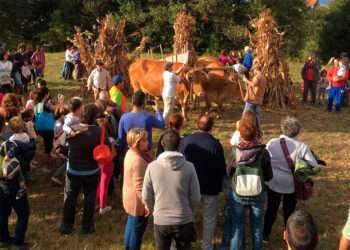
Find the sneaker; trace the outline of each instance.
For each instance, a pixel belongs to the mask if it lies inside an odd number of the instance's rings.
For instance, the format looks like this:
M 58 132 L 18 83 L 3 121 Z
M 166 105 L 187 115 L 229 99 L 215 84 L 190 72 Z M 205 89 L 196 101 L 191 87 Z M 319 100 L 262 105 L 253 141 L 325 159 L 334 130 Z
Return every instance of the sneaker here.
M 112 207 L 111 206 L 107 206 L 104 208 L 100 208 L 99 213 L 102 215 L 112 210 Z
M 263 244 L 269 244 L 269 238 L 265 237 L 263 240 Z
M 56 177 L 51 177 L 51 181 L 54 182 L 54 183 L 60 185 L 61 186 L 64 184 Z

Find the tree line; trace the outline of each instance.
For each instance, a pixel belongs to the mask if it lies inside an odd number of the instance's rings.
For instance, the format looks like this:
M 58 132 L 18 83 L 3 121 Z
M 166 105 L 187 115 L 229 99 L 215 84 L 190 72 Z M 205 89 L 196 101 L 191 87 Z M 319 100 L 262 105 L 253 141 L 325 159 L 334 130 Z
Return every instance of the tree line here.
M 0 32 L 0 43 L 6 43 L 8 47 L 14 46 L 18 43 L 23 41 L 35 44 L 44 43 L 51 49 L 61 49 L 68 38 L 72 36 L 75 24 L 81 26 L 83 30 L 88 30 L 93 33 L 97 32 L 97 20 L 109 12 L 113 13 L 116 19 L 125 18 L 127 22 L 125 33 L 130 50 L 137 46 L 143 37 L 149 37 L 148 48 L 156 48 L 161 44 L 169 52 L 172 48 L 174 31 L 172 26 L 176 15 L 180 10 L 186 9 L 196 18 L 196 33 L 195 46 L 197 51 L 201 53 L 214 53 L 223 48 L 240 49 L 249 42 L 249 31 L 253 31 L 249 24 L 250 20 L 258 15 L 263 8 L 271 8 L 281 31 L 286 31 L 284 43 L 284 55 L 290 57 L 303 57 L 312 52 L 316 52 L 324 59 L 343 51 L 350 51 L 350 33 L 346 31 L 350 25 L 350 0 L 334 0 L 328 7 L 320 6 L 313 8 L 306 7 L 305 0 L 150 0 L 28 0 L 15 1 L 0 0 L 0 21 L 2 25 Z

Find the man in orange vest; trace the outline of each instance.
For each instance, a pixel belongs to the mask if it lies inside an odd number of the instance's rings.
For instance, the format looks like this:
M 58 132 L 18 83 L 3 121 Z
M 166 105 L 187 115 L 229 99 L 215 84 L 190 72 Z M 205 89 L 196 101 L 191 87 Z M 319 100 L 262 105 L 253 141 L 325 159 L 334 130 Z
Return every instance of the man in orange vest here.
M 113 84 L 114 84 L 110 90 L 109 89 L 109 94 L 112 102 L 113 102 L 118 105 L 123 113 L 128 112 L 127 100 L 125 96 L 120 89 L 118 85 L 123 81 L 123 78 L 119 75 L 115 75 L 112 79 Z

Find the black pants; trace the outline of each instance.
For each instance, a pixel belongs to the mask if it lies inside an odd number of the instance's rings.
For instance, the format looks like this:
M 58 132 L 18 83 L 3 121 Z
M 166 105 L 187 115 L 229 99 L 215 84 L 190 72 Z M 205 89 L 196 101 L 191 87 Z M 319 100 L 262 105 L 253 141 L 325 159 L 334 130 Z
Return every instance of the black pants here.
M 316 95 L 317 85 L 317 81 L 313 81 L 305 80 L 304 83 L 303 100 L 301 101 L 306 102 L 308 98 L 308 94 L 310 90 L 311 96 L 311 101 L 314 105 L 316 102 Z
M 54 132 L 53 130 L 48 130 L 46 131 L 38 131 L 38 134 L 43 138 L 44 144 L 44 150 L 46 154 L 50 154 L 53 146 Z
M 17 216 L 17 220 L 15 230 L 14 243 L 20 245 L 24 243 L 25 235 L 27 230 L 30 211 L 27 195 L 25 195 L 19 199 L 16 199 L 16 194 L 18 189 L 11 190 L 4 187 L 0 187 L 0 242 L 8 243 L 10 239 L 10 235 L 8 227 L 8 221 L 11 214 L 12 209 L 14 210 Z
M 79 194 L 81 189 L 83 190 L 84 198 L 84 202 L 82 224 L 82 232 L 89 232 L 94 231 L 94 217 L 96 197 L 96 193 L 97 187 L 99 180 L 99 174 L 88 176 L 78 176 L 67 173 L 64 194 L 64 210 L 63 219 L 61 227 L 61 230 L 70 231 L 73 227 L 75 220 L 75 211 L 77 200 Z
M 158 225 L 154 224 L 154 231 L 156 246 L 156 250 L 170 250 L 172 240 L 175 240 L 177 250 L 187 250 L 191 249 L 191 244 L 194 240 L 195 236 L 194 224 L 192 223 L 181 225 L 171 225 L 167 226 L 163 225 Z
M 267 193 L 268 198 L 267 209 L 265 214 L 264 223 L 264 233 L 263 231 L 264 238 L 268 238 L 269 237 L 271 233 L 272 227 L 276 219 L 277 214 L 282 197 L 283 197 L 283 214 L 284 222 L 285 226 L 286 226 L 288 218 L 294 211 L 296 207 L 297 200 L 296 199 L 295 193 L 289 194 L 283 194 L 275 192 L 269 189 L 268 188 Z

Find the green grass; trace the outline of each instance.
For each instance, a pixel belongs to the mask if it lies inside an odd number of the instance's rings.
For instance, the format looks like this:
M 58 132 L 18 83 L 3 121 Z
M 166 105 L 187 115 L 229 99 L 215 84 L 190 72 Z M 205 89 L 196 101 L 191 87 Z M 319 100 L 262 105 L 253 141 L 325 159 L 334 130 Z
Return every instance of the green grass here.
M 342 226 L 345 222 L 349 205 L 350 175 L 349 165 L 350 157 L 348 151 L 350 142 L 349 127 L 350 122 L 349 109 L 344 109 L 341 114 L 328 114 L 323 106 L 318 108 L 300 105 L 296 111 L 277 112 L 265 111 L 262 116 L 263 128 L 265 132 L 265 141 L 279 135 L 279 123 L 281 118 L 287 114 L 294 113 L 299 117 L 303 125 L 303 129 L 300 139 L 305 142 L 324 159 L 328 162 L 328 166 L 324 168 L 320 176 L 315 179 L 317 194 L 311 201 L 298 203 L 298 207 L 304 207 L 312 213 L 319 227 L 320 235 L 319 249 L 324 250 L 336 249 Z M 126 216 L 122 209 L 120 189 L 110 201 L 114 209 L 110 214 L 103 216 L 96 215 L 96 234 L 89 236 L 82 236 L 79 232 L 82 204 L 80 203 L 76 220 L 75 232 L 70 236 L 61 236 L 58 232 L 58 227 L 62 216 L 63 194 L 63 188 L 54 186 L 50 183 L 48 174 L 43 174 L 39 169 L 33 170 L 35 180 L 29 187 L 31 211 L 32 211 L 27 235 L 27 239 L 35 245 L 34 249 L 82 249 L 86 250 L 95 249 L 123 249 L 123 235 Z M 66 82 L 59 79 L 64 57 L 62 53 L 47 54 L 47 63 L 46 78 L 49 82 L 49 86 L 54 95 L 60 92 L 68 96 L 79 95 L 79 85 L 74 82 Z M 228 142 L 233 131 L 235 121 L 239 119 L 242 111 L 242 105 L 237 104 L 226 108 L 228 109 L 217 123 L 213 134 L 221 140 L 228 157 L 230 149 Z M 282 237 L 282 218 L 280 214 L 274 227 L 270 245 L 267 250 L 286 249 Z M 143 249 L 154 249 L 154 244 L 151 219 L 143 241 Z M 219 242 L 221 238 L 223 225 L 223 202 L 221 202 L 217 231 L 215 241 Z M 194 119 L 198 114 L 198 110 L 190 114 L 190 121 L 186 122 L 185 127 L 186 133 L 195 130 Z M 290 66 L 295 84 L 300 82 L 299 75 L 300 63 L 294 63 Z M 52 162 L 42 162 L 41 166 L 46 166 L 54 171 L 58 163 Z M 201 218 L 198 213 L 197 226 L 200 240 Z M 195 244 L 195 249 L 200 249 L 200 241 Z M 40 153 L 37 159 L 41 159 Z

